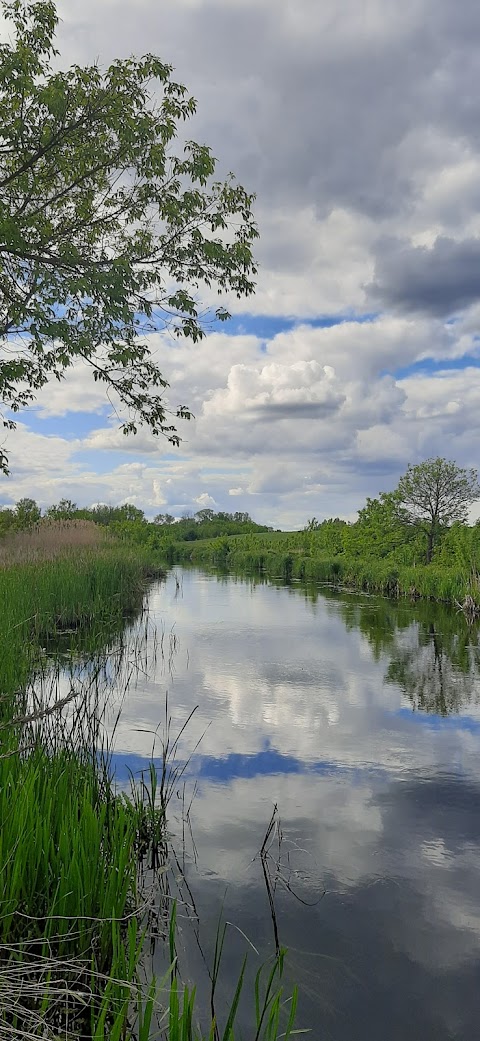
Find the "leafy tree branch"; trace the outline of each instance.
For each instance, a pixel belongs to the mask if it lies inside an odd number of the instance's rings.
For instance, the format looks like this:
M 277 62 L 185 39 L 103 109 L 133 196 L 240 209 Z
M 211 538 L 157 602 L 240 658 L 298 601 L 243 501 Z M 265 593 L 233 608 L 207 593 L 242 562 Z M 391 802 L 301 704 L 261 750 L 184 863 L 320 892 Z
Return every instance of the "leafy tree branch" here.
M 75 358 L 82 358 L 118 398 L 123 432 L 132 434 L 142 424 L 176 444 L 180 441 L 173 420 L 191 416 L 186 404 L 170 408 L 164 395 L 169 383 L 150 354 L 147 335 L 167 329 L 174 335 L 200 340 L 209 321 L 229 318 L 226 308 L 206 309 L 200 299 L 206 289 L 246 296 L 254 292 L 255 265 L 251 248 L 258 234 L 252 211 L 253 199 L 231 176 L 224 182 L 214 180 L 216 161 L 207 146 L 189 140 L 182 150 L 174 151 L 178 125 L 193 116 L 197 105 L 184 86 L 172 80 L 172 68 L 153 55 L 115 61 L 104 71 L 97 65 L 53 71 L 57 17 L 54 0 L 3 0 L 2 8 L 13 27 L 13 42 L 0 45 L 0 394 L 7 428 L 14 425 L 11 415 L 35 400 L 36 393 L 52 378 L 62 380 Z M 8 473 L 7 453 L 0 449 L 0 469 Z

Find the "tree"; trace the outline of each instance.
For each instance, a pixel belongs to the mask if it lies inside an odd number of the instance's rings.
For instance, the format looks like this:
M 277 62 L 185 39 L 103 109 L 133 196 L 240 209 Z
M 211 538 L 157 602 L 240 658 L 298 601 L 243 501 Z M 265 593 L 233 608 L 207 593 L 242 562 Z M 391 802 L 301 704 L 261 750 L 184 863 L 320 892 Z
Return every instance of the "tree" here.
M 62 380 L 71 364 L 80 358 L 91 367 L 93 379 L 105 383 L 108 397 L 118 404 L 120 427 L 127 435 L 143 424 L 177 445 L 180 439 L 171 418 L 191 418 L 187 405 L 169 407 L 163 393 L 169 385 L 148 346 L 148 334 L 164 330 L 198 341 L 210 320 L 230 317 L 223 306 L 211 312 L 201 304 L 201 290 L 232 291 L 239 297 L 254 292 L 252 242 L 258 235 L 251 210 L 253 199 L 231 176 L 223 183 L 213 180 L 216 162 L 208 147 L 189 141 L 178 155 L 172 148 L 178 124 L 194 115 L 196 102 L 171 76 L 172 68 L 153 55 L 116 61 L 103 72 L 97 64 L 56 71 L 55 29 L 58 22 L 54 0 L 0 0 L 4 14 L 13 24 L 13 41 L 0 45 L 0 345 L 0 399 L 5 407 L 4 426 L 14 428 L 13 414 L 29 403 L 50 379 Z M 0 469 L 8 473 L 8 456 L 0 450 Z
M 377 559 L 395 555 L 395 560 L 405 562 L 410 555 L 408 547 L 415 540 L 416 532 L 406 521 L 405 515 L 401 510 L 397 492 L 380 493 L 377 498 L 367 498 L 365 506 L 358 513 L 358 520 L 344 532 L 345 549 L 349 554 L 360 557 L 373 556 Z
M 0 537 L 6 534 L 14 528 L 16 519 L 15 513 L 13 509 L 5 507 L 0 507 Z
M 138 522 L 145 522 L 145 517 L 144 513 L 141 509 L 130 503 L 126 503 L 119 507 L 118 506 L 117 512 L 118 516 L 117 519 L 121 521 Z
M 203 508 L 195 513 L 195 520 L 200 523 L 213 520 L 215 516 L 213 509 L 209 508 Z
M 160 525 L 169 525 L 173 524 L 175 520 L 174 516 L 167 513 L 163 514 L 159 513 L 154 518 L 154 523 Z
M 59 503 L 51 505 L 45 512 L 45 516 L 49 519 L 58 520 L 70 519 L 74 516 L 78 509 L 77 504 L 71 500 L 66 498 L 62 498 Z
M 477 471 L 473 469 L 462 469 L 453 462 L 438 457 L 431 458 L 416 466 L 409 466 L 405 475 L 401 478 L 396 491 L 399 506 L 408 521 L 422 528 L 425 532 L 427 541 L 426 562 L 430 564 L 440 531 L 456 521 L 467 522 L 469 505 L 480 497 L 480 490 Z
M 16 504 L 15 509 L 16 526 L 21 529 L 25 529 L 37 524 L 41 517 L 41 510 L 36 501 L 28 497 L 20 499 Z
M 97 503 L 88 511 L 92 520 L 96 523 L 104 525 L 108 525 L 119 519 L 118 514 L 119 508 L 103 503 Z

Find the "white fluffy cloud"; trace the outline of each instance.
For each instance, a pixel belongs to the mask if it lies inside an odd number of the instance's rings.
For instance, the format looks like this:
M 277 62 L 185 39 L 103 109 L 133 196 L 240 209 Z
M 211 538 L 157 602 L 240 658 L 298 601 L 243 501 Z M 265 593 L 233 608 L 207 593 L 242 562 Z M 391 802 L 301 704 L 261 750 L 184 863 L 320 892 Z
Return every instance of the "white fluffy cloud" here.
M 217 390 L 204 405 L 204 416 L 238 413 L 243 410 L 251 416 L 263 416 L 267 419 L 277 416 L 321 416 L 337 410 L 345 400 L 336 380 L 334 370 L 329 366 L 320 366 L 315 360 L 301 360 L 288 365 L 272 362 L 260 368 L 237 364 L 230 369 L 226 389 Z
M 212 145 L 222 175 L 231 168 L 257 197 L 259 275 L 257 294 L 247 301 L 226 300 L 247 331 L 233 336 L 225 326 L 196 345 L 152 336 L 151 347 L 171 385 L 169 405 L 189 404 L 196 418 L 179 426 L 184 442 L 178 452 L 143 431 L 132 441 L 121 436 L 102 390 L 79 363 L 39 396 L 38 409 L 25 414 L 18 432 L 7 437 L 12 454 L 12 477 L 0 490 L 4 502 L 32 493 L 44 504 L 64 494 L 83 502 L 132 500 L 152 514 L 162 507 L 174 513 L 215 502 L 215 508 L 240 508 L 276 526 L 300 526 L 311 514 L 354 516 L 366 496 L 394 486 L 405 465 L 431 454 L 448 455 L 464 465 L 476 465 L 480 294 L 479 142 L 476 107 L 479 7 L 468 0 L 454 13 L 448 0 L 368 3 L 304 0 L 279 4 L 272 0 L 169 0 L 165 2 L 114 0 L 59 0 L 59 63 L 99 61 L 153 50 L 175 66 L 175 75 L 198 99 L 198 113 L 183 133 Z
M 161 506 L 176 514 L 208 505 L 217 510 L 238 507 L 275 526 L 298 526 L 311 514 L 353 516 L 366 497 L 393 486 L 407 464 L 436 453 L 453 457 L 464 465 L 476 465 L 474 446 L 479 423 L 480 370 L 471 365 L 458 369 L 425 368 L 397 377 L 388 374 L 400 357 L 406 368 L 436 355 L 456 364 L 463 356 L 474 357 L 478 347 L 467 317 L 457 324 L 443 324 L 437 319 L 379 318 L 360 323 L 349 320 L 328 328 L 301 324 L 270 337 L 213 333 L 197 345 L 182 344 L 173 348 L 162 336 L 153 339 L 153 348 L 172 379 L 171 397 L 190 402 L 197 418 L 180 426 L 184 442 L 178 450 L 144 430 L 134 438 L 124 438 L 115 416 L 100 426 L 97 411 L 101 399 L 91 399 L 86 368 L 74 367 L 52 398 L 47 387 L 39 398 L 35 432 L 24 423 L 7 441 L 12 451 L 12 477 L 4 487 L 4 502 L 33 493 L 44 505 L 67 494 L 79 502 L 130 500 L 153 515 Z M 90 429 L 82 435 L 73 436 L 76 410 L 90 414 Z M 51 423 L 56 419 L 71 439 L 41 434 L 44 418 Z

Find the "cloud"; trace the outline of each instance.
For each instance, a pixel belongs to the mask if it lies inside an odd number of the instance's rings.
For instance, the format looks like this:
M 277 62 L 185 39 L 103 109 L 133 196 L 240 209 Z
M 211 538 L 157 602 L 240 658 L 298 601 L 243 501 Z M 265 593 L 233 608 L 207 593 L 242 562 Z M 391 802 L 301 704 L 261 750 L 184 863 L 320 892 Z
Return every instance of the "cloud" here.
M 436 354 L 456 363 L 476 352 L 475 321 L 467 316 L 452 326 L 430 318 L 379 317 L 365 322 L 346 321 L 331 327 L 316 327 L 304 323 L 270 337 L 213 334 L 197 345 L 183 344 L 172 350 L 161 336 L 152 339 L 152 348 L 172 379 L 171 395 L 191 403 L 197 418 L 179 427 L 184 441 L 179 450 L 143 429 L 134 438 L 125 438 L 113 417 L 106 427 L 93 411 L 89 431 L 70 440 L 42 437 L 44 400 L 48 410 L 48 389 L 41 393 L 34 431 L 8 435 L 7 444 L 15 449 L 8 499 L 31 493 L 45 505 L 66 494 L 80 503 L 133 501 L 152 515 L 162 507 L 177 516 L 214 501 L 216 509 L 230 509 L 233 495 L 236 507 L 273 526 L 302 526 L 308 516 L 342 515 L 353 520 L 366 497 L 394 487 L 407 464 L 444 452 L 444 444 L 454 445 L 454 456 L 461 465 L 475 466 L 475 431 L 479 432 L 480 368 L 418 372 L 401 377 L 385 372 L 400 359 L 406 368 Z M 63 385 L 55 409 L 66 413 L 58 419 L 58 430 L 75 428 L 75 406 L 85 392 L 85 371 L 73 371 Z M 47 415 L 50 430 L 56 416 Z
M 205 404 L 203 412 L 205 418 L 212 414 L 221 415 L 243 411 L 268 421 L 276 418 L 301 417 L 316 418 L 337 411 L 345 399 L 336 383 L 334 370 L 328 366 L 321 366 L 314 360 L 294 362 L 290 365 L 270 363 L 260 368 L 237 365 L 230 369 L 226 389 L 216 391 Z
M 46 387 L 36 398 L 35 409 L 40 417 L 64 417 L 69 413 L 81 412 L 100 413 L 106 410 L 113 411 L 107 395 L 106 385 L 93 380 L 92 368 L 87 363 L 80 359 L 74 359 L 73 363 L 65 372 L 65 378 L 59 381 L 51 380 Z
M 6 435 L 2 446 L 8 450 L 10 458 L 10 465 L 15 476 L 12 480 L 3 478 L 3 493 L 10 502 L 15 493 L 15 489 L 23 489 L 20 494 L 16 493 L 16 498 L 31 494 L 27 488 L 44 482 L 53 488 L 65 481 L 65 475 L 71 467 L 73 471 L 71 477 L 73 482 L 75 478 L 74 474 L 77 468 L 73 462 L 73 455 L 80 445 L 80 440 L 68 440 L 59 436 L 43 436 L 32 432 L 24 422 L 17 422 L 16 432 Z
M 203 509 L 206 508 L 213 508 L 217 506 L 216 500 L 212 496 L 205 492 L 197 496 L 194 501 L 197 505 Z
M 340 12 L 334 0 L 319 5 L 310 0 L 280 6 L 272 0 L 242 0 L 226 5 L 219 0 L 205 0 L 194 3 L 170 0 L 159 9 L 151 0 L 143 0 L 141 18 L 126 0 L 105 4 L 100 12 L 91 1 L 73 0 L 63 12 L 62 43 L 70 57 L 102 55 L 106 62 L 116 55 L 155 49 L 175 64 L 178 76 L 188 82 L 199 100 L 198 124 L 202 135 L 229 164 L 249 176 L 258 192 L 292 200 L 292 192 L 330 207 L 340 199 L 359 210 L 380 213 L 398 209 L 398 196 L 412 191 L 412 170 L 395 168 L 396 150 L 413 125 L 438 126 L 450 134 L 476 141 L 476 115 L 468 98 L 475 97 L 476 69 L 475 29 L 480 28 L 478 12 L 472 2 L 464 3 L 458 23 L 452 18 L 449 0 L 411 0 L 400 9 L 394 0 L 370 3 L 367 11 L 354 0 L 346 0 Z
M 366 297 L 364 286 L 373 276 L 373 259 L 370 248 L 378 233 L 374 222 L 349 210 L 336 207 L 328 214 L 320 215 L 314 206 L 268 207 L 260 199 L 258 209 L 260 239 L 255 251 L 260 266 L 255 296 L 248 302 L 251 313 L 309 317 L 330 313 L 365 311 Z M 229 297 L 228 302 L 231 312 L 238 310 L 238 301 Z
M 361 6 L 358 1 L 268 0 L 167 0 L 160 6 L 152 0 L 111 0 L 99 5 L 87 0 L 60 3 L 59 62 L 99 60 L 104 66 L 117 55 L 157 51 L 198 99 L 198 114 L 179 132 L 178 149 L 186 136 L 211 144 L 221 177 L 232 168 L 246 187 L 257 192 L 256 211 L 260 228 L 258 290 L 250 300 L 226 299 L 249 333 L 233 336 L 226 325 L 200 343 L 177 342 L 160 334 L 149 339 L 156 359 L 170 384 L 169 407 L 188 403 L 197 419 L 179 425 L 183 442 L 179 453 L 144 430 L 133 440 L 118 433 L 116 417 L 105 418 L 103 390 L 79 364 L 39 395 L 38 409 L 22 416 L 33 440 L 21 438 L 7 497 L 32 493 L 44 502 L 65 493 L 83 501 L 134 499 L 150 512 L 194 510 L 200 496 L 208 496 L 223 510 L 235 505 L 276 526 L 301 526 L 311 514 L 355 516 L 365 497 L 393 487 L 407 464 L 448 450 L 461 465 L 475 465 L 478 380 L 472 360 L 479 357 L 480 303 L 480 139 L 477 110 L 479 6 L 470 0 L 453 9 L 449 0 L 376 0 Z M 279 328 L 281 317 L 296 320 L 274 335 L 263 315 Z M 450 363 L 470 367 L 464 376 L 447 372 Z M 57 453 L 52 440 L 41 440 L 43 429 L 60 438 Z M 432 371 L 405 373 L 424 364 Z
M 480 238 L 468 239 L 460 242 L 444 237 L 438 237 L 432 247 L 420 246 L 413 247 L 405 242 L 386 242 L 378 247 L 374 281 L 368 288 L 371 298 L 383 306 L 410 312 L 417 312 L 446 317 L 466 308 L 480 299 Z

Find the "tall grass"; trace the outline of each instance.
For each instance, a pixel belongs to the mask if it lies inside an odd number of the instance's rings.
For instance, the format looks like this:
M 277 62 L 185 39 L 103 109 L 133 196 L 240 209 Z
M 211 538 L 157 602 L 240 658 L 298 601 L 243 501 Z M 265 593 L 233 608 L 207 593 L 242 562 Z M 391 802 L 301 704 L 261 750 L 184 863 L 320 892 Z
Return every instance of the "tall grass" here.
M 96 751 L 99 724 L 98 705 L 86 699 L 80 680 L 71 695 L 32 707 L 26 680 L 43 664 L 58 634 L 68 632 L 70 646 L 81 647 L 85 640 L 99 646 L 120 629 L 127 614 L 142 606 L 145 566 L 142 557 L 108 542 L 93 523 L 40 523 L 34 530 L 5 538 L 0 547 L 0 608 L 4 622 L 0 636 L 0 1036 L 40 1036 L 44 1037 L 109 1036 L 125 1031 L 142 947 L 137 888 L 138 811 L 133 801 L 115 795 L 104 764 L 98 763 Z M 74 721 L 66 728 L 58 709 L 78 693 L 80 697 L 74 709 Z M 7 998 L 21 968 L 30 982 L 13 1001 Z
M 263 574 L 270 578 L 289 580 L 293 579 L 326 583 L 394 597 L 403 596 L 421 597 L 453 604 L 461 603 L 469 596 L 480 607 L 480 584 L 475 570 L 465 565 L 448 565 L 438 562 L 427 565 L 411 566 L 384 559 L 349 557 L 343 553 L 335 556 L 327 556 L 314 553 L 303 532 L 293 533 L 274 532 L 269 534 L 235 536 L 225 539 L 198 541 L 194 543 L 177 543 L 170 554 L 173 561 L 198 564 L 253 574 Z
M 69 553 L 88 548 L 98 548 L 107 542 L 105 531 L 92 521 L 84 520 L 71 520 L 57 521 L 44 519 L 29 529 L 8 534 L 0 540 L 0 567 L 10 567 L 14 564 L 23 564 L 56 559 Z
M 0 722 L 0 1038 L 63 1038 L 67 1041 L 110 1038 L 137 1039 L 152 1011 L 153 992 L 141 985 L 146 905 L 140 866 L 144 857 L 154 860 L 150 847 L 165 836 L 163 811 L 151 805 L 147 821 L 141 800 L 114 790 L 102 722 L 110 693 L 122 694 L 122 686 L 145 664 L 142 655 L 137 660 L 137 625 L 131 640 L 82 663 L 81 655 L 72 662 L 69 690 L 59 686 L 60 672 L 55 666 L 42 672 L 10 703 L 24 711 Z
M 159 878 L 167 870 L 168 854 L 165 825 L 165 807 L 155 801 L 155 778 L 145 798 L 145 780 L 131 795 L 115 793 L 108 771 L 108 762 L 79 741 L 80 729 L 74 727 L 73 747 L 65 747 L 64 732 L 51 720 L 27 725 L 25 750 L 0 757 L 0 903 L 0 1039 L 40 1037 L 52 1041 L 122 1041 L 233 1041 L 245 976 L 245 962 L 233 987 L 230 1008 L 218 1018 L 214 1006 L 214 992 L 221 965 L 227 927 L 219 929 L 212 969 L 212 1012 L 207 1023 L 197 1023 L 196 990 L 181 984 L 176 965 L 175 908 L 171 917 L 169 944 L 171 968 L 164 979 L 145 981 L 143 962 L 153 873 Z M 285 951 L 279 950 L 270 967 L 259 970 L 250 1000 L 252 1036 L 260 1041 L 272 1041 L 292 1034 L 297 999 L 296 990 L 287 995 L 282 980 Z M 92 719 L 83 715 L 83 732 L 92 736 Z M 58 745 L 47 753 L 43 745 L 54 740 L 57 733 Z M 166 762 L 161 776 L 169 777 L 170 766 Z M 38 739 L 33 748 L 27 746 L 34 733 Z
M 2 822 L 0 841 L 1 894 L 0 944 L 14 962 L 39 958 L 51 964 L 51 980 L 46 982 L 42 998 L 44 1028 L 56 1026 L 57 1002 L 51 992 L 58 987 L 58 965 L 63 976 L 68 962 L 75 963 L 74 975 L 70 975 L 70 1018 L 64 1010 L 64 1027 L 70 1028 L 69 1018 L 85 1022 L 87 1017 L 96 1030 L 104 1007 L 105 985 L 101 979 L 119 980 L 129 987 L 134 981 L 141 951 L 136 890 L 136 870 L 135 847 L 138 823 L 132 806 L 101 787 L 95 763 L 82 762 L 67 750 L 48 757 L 39 747 L 27 757 L 9 756 L 0 765 L 0 818 Z M 119 989 L 109 1011 L 109 1025 L 116 1018 L 125 986 Z M 17 1016 L 16 1029 L 26 1029 Z M 76 1002 L 72 998 L 74 986 L 77 991 Z
M 166 871 L 168 855 L 165 814 L 172 783 L 179 771 L 167 761 L 177 748 L 167 726 L 163 765 L 158 782 L 154 771 L 128 794 L 116 792 L 110 773 L 102 726 L 106 692 L 97 677 L 109 675 L 102 656 L 86 670 L 72 667 L 70 689 L 62 695 L 51 657 L 60 638 L 73 654 L 105 646 L 121 629 L 126 614 L 141 606 L 149 562 L 139 553 L 98 538 L 91 525 L 56 525 L 5 541 L 0 562 L 0 607 L 7 624 L 0 638 L 0 1041 L 41 1038 L 45 1041 L 161 1041 L 232 1041 L 244 978 L 243 968 L 234 987 L 231 1005 L 221 1029 L 214 1010 L 208 1024 L 196 1025 L 196 993 L 179 983 L 174 950 L 175 917 L 171 924 L 171 969 L 163 981 L 145 980 L 144 957 L 152 894 L 144 888 Z M 258 976 L 252 1003 L 253 1036 L 258 1041 L 275 1041 L 280 1031 L 288 1039 L 293 1027 L 296 997 L 283 994 L 283 952 L 278 953 L 262 991 Z M 124 664 L 122 649 L 115 659 L 120 674 Z M 128 683 L 131 669 L 123 670 L 124 683 Z M 217 957 L 214 972 L 218 974 L 221 959 Z M 47 686 L 42 692 L 39 676 Z
M 0 632 L 0 694 L 11 693 L 21 687 L 51 640 L 69 629 L 72 643 L 76 632 L 79 640 L 84 632 L 95 632 L 100 640 L 121 630 L 125 617 L 141 607 L 145 588 L 145 579 L 151 572 L 151 563 L 144 552 L 126 547 L 106 538 L 94 523 L 86 522 L 53 522 L 39 524 L 34 530 L 9 536 L 0 543 L 0 611 L 3 622 Z

